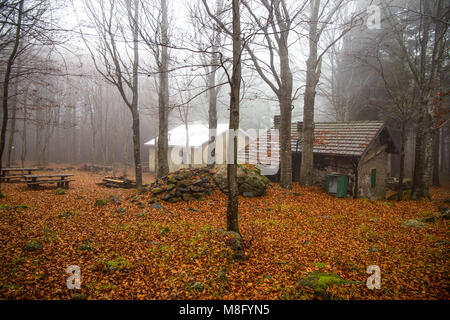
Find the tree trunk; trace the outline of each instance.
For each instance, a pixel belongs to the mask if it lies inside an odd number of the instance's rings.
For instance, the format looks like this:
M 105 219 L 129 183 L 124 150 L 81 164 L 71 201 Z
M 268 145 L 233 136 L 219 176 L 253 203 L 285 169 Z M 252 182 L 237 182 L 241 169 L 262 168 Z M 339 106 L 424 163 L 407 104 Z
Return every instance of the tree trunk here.
M 400 152 L 399 174 L 399 180 L 397 194 L 397 201 L 401 201 L 403 197 L 403 183 L 404 177 L 405 157 L 406 133 L 406 129 L 405 124 L 406 123 L 402 122 L 401 131 Z
M 132 117 L 133 143 L 133 149 L 135 169 L 135 173 L 136 185 L 137 189 L 142 190 L 142 167 L 141 163 L 140 142 L 140 124 L 138 102 L 138 70 L 139 60 L 138 47 L 139 25 L 138 27 L 139 17 L 138 15 L 139 11 L 139 0 L 134 0 L 134 16 L 133 21 L 134 25 L 133 36 L 134 51 L 133 70 L 133 96 L 131 109 Z
M 184 158 L 185 158 L 189 168 L 192 168 L 192 161 L 190 144 L 189 139 L 189 134 L 188 117 L 186 113 L 185 120 L 185 131 L 186 137 L 185 144 L 186 154 Z
M 281 83 L 278 98 L 280 105 L 280 183 L 283 188 L 292 189 L 292 163 L 291 140 L 292 105 L 292 96 L 293 78 L 289 63 L 289 51 L 288 40 L 289 30 L 283 30 L 285 31 L 280 33 L 279 48 L 280 70 Z
M 23 12 L 24 0 L 21 0 L 19 3 L 17 22 L 15 36 L 14 44 L 11 52 L 8 58 L 4 78 L 3 86 L 2 109 L 3 115 L 1 131 L 0 136 L 0 172 L 2 168 L 2 161 L 6 140 L 6 132 L 8 120 L 8 108 L 9 90 L 9 86 L 11 78 L 12 67 L 16 58 L 16 57 L 20 42 L 22 23 L 22 16 Z M 1 180 L 0 182 L 0 190 L 1 188 Z
M 14 162 L 14 153 L 15 149 L 14 145 L 14 141 L 16 126 L 17 103 L 18 87 L 18 83 L 16 80 L 15 89 L 15 95 L 12 105 L 11 103 L 12 109 L 11 107 L 12 111 L 10 125 L 10 133 L 8 141 L 7 156 L 6 166 L 9 167 L 11 166 L 12 162 Z
M 209 108 L 208 113 L 209 119 L 209 140 L 207 158 L 207 163 L 209 167 L 214 167 L 216 162 L 216 151 L 217 125 L 217 97 L 216 78 L 216 72 L 219 61 L 217 51 L 219 50 L 220 40 L 220 28 L 216 23 L 213 38 L 213 42 L 211 58 L 211 62 L 210 71 L 208 76 L 209 94 Z M 220 11 L 223 6 L 222 0 L 216 0 L 216 15 L 218 16 Z
M 291 189 L 292 185 L 292 163 L 291 140 L 291 122 L 292 118 L 291 99 L 290 94 L 289 96 L 279 97 L 280 105 L 280 131 L 279 135 L 280 145 L 280 183 L 282 187 L 287 189 Z
M 28 90 L 28 86 L 27 88 L 26 86 L 24 95 L 23 112 L 22 138 L 21 145 L 21 166 L 25 168 L 25 162 L 27 151 L 27 131 L 26 133 L 27 128 L 26 123 L 27 125 L 27 108 Z
M 141 163 L 140 144 L 140 125 L 139 114 L 138 116 L 137 111 L 133 115 L 133 145 L 135 170 L 136 182 L 136 186 L 138 189 L 142 189 L 142 167 Z
M 162 42 L 161 51 L 161 60 L 159 63 L 159 125 L 158 146 L 157 150 L 158 156 L 157 178 L 161 178 L 165 176 L 169 173 L 168 154 L 168 109 L 169 105 L 168 70 L 168 12 L 166 0 L 161 0 L 161 38 Z
M 233 139 L 234 143 L 231 142 L 231 139 L 228 140 L 228 150 L 234 153 L 232 155 L 233 162 L 227 164 L 228 195 L 227 218 L 227 230 L 236 232 L 240 234 L 238 222 L 238 195 L 237 172 L 237 134 L 236 134 L 239 127 L 239 101 L 240 93 L 241 71 L 241 42 L 240 19 L 239 0 L 233 0 L 232 4 L 233 20 L 233 67 L 231 83 L 230 110 L 229 137 Z
M 422 103 L 421 112 L 419 119 L 419 124 L 416 141 L 415 162 L 413 184 L 411 198 L 417 200 L 424 197 L 429 198 L 429 187 L 432 179 L 433 149 L 433 145 L 432 122 L 430 114 L 428 112 L 428 104 L 429 99 L 427 99 Z
M 318 57 L 317 52 L 318 39 L 317 32 L 317 24 L 320 1 L 316 0 L 316 1 L 311 2 L 311 15 L 309 25 L 309 57 L 307 61 L 306 81 L 306 85 L 304 97 L 303 129 L 302 155 L 300 173 L 300 183 L 306 186 L 311 186 L 313 182 L 314 157 L 313 153 L 314 135 L 314 130 L 315 126 L 314 121 L 314 111 L 316 88 L 320 75 L 320 61 L 317 61 Z
M 433 141 L 433 164 L 432 185 L 434 186 L 440 186 L 439 174 L 440 172 L 439 164 L 440 158 L 440 131 L 441 130 L 438 129 L 434 130 Z
M 209 93 L 209 108 L 208 112 L 209 120 L 209 133 L 208 156 L 207 163 L 210 167 L 214 167 L 216 160 L 216 154 L 215 147 L 216 149 L 217 123 L 217 91 L 215 87 L 216 83 L 216 66 L 218 62 L 217 59 L 217 54 L 214 53 L 211 59 L 211 70 L 209 75 L 208 84 L 210 86 Z

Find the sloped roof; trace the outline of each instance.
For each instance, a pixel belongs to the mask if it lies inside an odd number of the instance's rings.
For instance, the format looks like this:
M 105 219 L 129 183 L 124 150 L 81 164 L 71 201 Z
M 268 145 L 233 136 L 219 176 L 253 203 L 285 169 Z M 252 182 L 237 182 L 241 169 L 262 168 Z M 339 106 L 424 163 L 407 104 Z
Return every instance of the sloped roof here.
M 199 123 L 188 124 L 189 144 L 192 147 L 199 147 L 205 143 L 209 141 L 209 129 L 207 125 Z M 179 146 L 184 147 L 186 143 L 186 132 L 185 125 L 181 125 L 176 127 L 168 132 L 168 146 Z M 230 125 L 223 123 L 225 124 L 218 124 L 217 126 L 216 137 L 227 131 Z M 156 139 L 152 139 L 144 144 L 150 146 L 155 145 Z M 245 134 L 245 131 L 240 130 Z
M 371 121 L 357 121 L 353 122 L 321 122 L 315 123 L 315 139 L 312 152 L 327 155 L 354 156 L 359 157 L 363 156 L 371 143 L 385 130 L 387 130 L 383 122 Z M 243 150 L 239 152 L 238 157 L 239 161 L 244 161 L 247 156 L 252 163 L 268 164 L 270 160 L 267 158 L 278 161 L 280 149 L 279 144 L 279 134 L 278 130 L 272 128 L 250 144 Z M 291 148 L 292 152 L 302 152 L 302 138 L 298 136 L 297 123 L 292 123 L 291 132 Z M 267 148 L 268 152 L 261 152 L 256 160 L 256 153 L 248 150 L 263 150 Z M 391 146 L 390 150 L 395 149 L 395 146 Z

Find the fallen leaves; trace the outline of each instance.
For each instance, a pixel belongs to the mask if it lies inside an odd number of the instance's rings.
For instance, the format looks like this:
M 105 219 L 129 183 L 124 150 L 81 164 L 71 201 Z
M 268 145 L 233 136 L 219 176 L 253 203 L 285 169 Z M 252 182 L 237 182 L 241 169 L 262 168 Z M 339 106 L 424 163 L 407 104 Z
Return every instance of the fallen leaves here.
M 76 179 L 65 195 L 56 195 L 54 189 L 30 190 L 19 184 L 2 185 L 6 198 L 0 199 L 0 297 L 8 299 L 68 299 L 72 298 L 103 299 L 278 299 L 295 288 L 297 282 L 312 273 L 335 274 L 343 279 L 360 284 L 340 287 L 332 286 L 328 289 L 331 295 L 347 299 L 448 299 L 448 257 L 450 240 L 447 220 L 438 219 L 426 229 L 410 229 L 400 225 L 404 220 L 417 218 L 428 212 L 436 212 L 450 196 L 449 189 L 438 188 L 432 189 L 433 201 L 408 201 L 396 202 L 344 199 L 333 198 L 318 188 L 304 188 L 296 185 L 288 192 L 274 183 L 263 197 L 249 198 L 240 197 L 239 218 L 241 233 L 245 243 L 245 261 L 233 259 L 233 252 L 225 243 L 226 196 L 218 190 L 204 200 L 165 204 L 163 209 L 152 208 L 145 194 L 138 195 L 132 190 L 102 188 L 94 183 L 99 179 L 76 170 Z M 66 268 L 70 265 L 80 265 L 82 276 L 82 289 L 75 292 L 66 288 Z M 368 276 L 365 271 L 369 265 L 380 265 L 382 281 L 381 290 L 368 290 L 364 284 Z M 313 298 L 314 291 L 293 297 L 305 299 Z M 24 250 L 27 243 L 38 250 Z M 104 199 L 100 205 L 95 202 Z

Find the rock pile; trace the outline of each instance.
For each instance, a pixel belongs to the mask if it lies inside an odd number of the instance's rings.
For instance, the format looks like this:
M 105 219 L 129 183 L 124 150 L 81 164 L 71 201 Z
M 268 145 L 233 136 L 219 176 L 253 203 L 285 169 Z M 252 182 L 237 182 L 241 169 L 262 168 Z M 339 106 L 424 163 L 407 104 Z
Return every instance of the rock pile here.
M 210 170 L 206 168 L 193 168 L 191 169 L 181 169 L 161 179 L 159 179 L 150 185 L 149 191 L 151 199 L 151 202 L 158 202 L 159 200 L 163 200 L 172 203 L 178 202 L 183 200 L 186 201 L 193 199 L 202 200 L 206 195 L 210 195 L 216 187 L 212 179 Z
M 203 168 L 191 168 L 181 169 L 162 178 L 157 180 L 149 186 L 148 191 L 150 195 L 150 203 L 154 203 L 163 200 L 172 203 L 194 199 L 203 200 L 206 195 L 210 195 L 217 187 L 226 194 L 228 192 L 226 167 L 218 167 L 214 169 Z M 249 197 L 261 196 L 265 194 L 269 181 L 266 177 L 261 175 L 258 168 L 254 167 L 248 167 L 240 165 L 238 168 L 238 182 L 239 194 Z
M 252 197 L 261 196 L 265 194 L 267 187 L 269 183 L 269 179 L 261 174 L 259 168 L 254 166 L 252 167 L 248 166 L 238 165 L 237 175 L 239 194 L 248 197 Z M 228 194 L 227 172 L 226 167 L 218 167 L 213 177 L 213 178 L 219 188 L 226 194 Z

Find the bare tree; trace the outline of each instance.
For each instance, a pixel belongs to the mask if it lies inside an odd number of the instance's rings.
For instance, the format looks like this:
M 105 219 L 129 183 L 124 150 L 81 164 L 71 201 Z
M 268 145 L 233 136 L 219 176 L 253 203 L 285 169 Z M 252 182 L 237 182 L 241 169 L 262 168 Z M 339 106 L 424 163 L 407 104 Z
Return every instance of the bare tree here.
M 223 69 L 226 74 L 228 82 L 230 86 L 230 103 L 229 112 L 230 116 L 229 127 L 228 149 L 227 162 L 228 201 L 227 210 L 227 230 L 236 232 L 240 235 L 238 220 L 238 193 L 239 195 L 237 180 L 237 149 L 238 145 L 237 140 L 237 131 L 239 127 L 239 116 L 240 94 L 241 79 L 242 69 L 241 65 L 242 51 L 245 46 L 245 41 L 242 41 L 240 14 L 240 0 L 232 0 L 232 28 L 231 30 L 220 20 L 212 13 L 206 0 L 202 0 L 205 8 L 208 14 L 228 36 L 232 37 L 232 74 L 230 75 L 226 67 L 221 63 Z
M 3 83 L 2 112 L 3 119 L 2 120 L 2 124 L 0 136 L 0 171 L 2 168 L 2 159 L 6 141 L 6 132 L 8 120 L 8 111 L 9 89 L 11 79 L 12 69 L 18 53 L 23 31 L 22 28 L 23 18 L 24 0 L 20 0 L 19 2 L 14 5 L 11 9 L 12 20 L 1 23 L 3 28 L 7 24 L 11 24 L 15 26 L 10 29 L 14 34 L 12 38 L 12 50 L 10 51 L 6 66 Z M 0 189 L 1 187 L 1 180 L 0 182 Z
M 320 79 L 322 64 L 322 58 L 329 48 L 333 46 L 351 27 L 351 23 L 346 29 L 329 44 L 327 44 L 320 54 L 318 48 L 322 34 L 336 13 L 344 3 L 344 0 L 336 0 L 330 5 L 329 0 L 321 7 L 321 0 L 310 0 L 309 28 L 309 33 L 308 37 L 309 47 L 309 54 L 306 65 L 307 66 L 306 75 L 306 84 L 304 96 L 303 113 L 303 135 L 300 174 L 300 180 L 303 185 L 309 186 L 313 184 L 313 179 L 314 157 L 313 153 L 314 137 L 314 113 L 315 107 L 316 87 Z M 326 7 L 330 7 L 327 11 Z
M 218 71 L 221 66 L 220 61 L 221 49 L 223 49 L 223 40 L 221 27 L 212 19 L 205 17 L 200 6 L 192 6 L 190 9 L 190 18 L 195 30 L 199 56 L 206 73 L 206 83 L 208 95 L 208 113 L 209 135 L 209 141 L 207 155 L 208 157 L 207 162 L 209 166 L 214 167 L 216 159 L 215 154 L 218 117 L 217 108 L 218 94 L 221 87 L 217 80 L 218 75 Z M 222 0 L 216 0 L 214 11 L 216 18 L 220 20 L 225 8 Z
M 83 38 L 90 53 L 96 69 L 103 77 L 107 81 L 117 88 L 125 104 L 128 108 L 132 116 L 133 146 L 134 162 L 136 181 L 136 185 L 138 189 L 142 188 L 142 173 L 140 143 L 140 121 L 138 103 L 139 34 L 139 0 L 125 0 L 121 1 L 107 0 L 95 1 L 85 0 L 85 6 L 87 10 L 90 21 L 99 38 L 95 44 L 90 43 L 81 31 Z M 119 17 L 124 14 L 127 18 L 127 23 L 120 23 Z
M 247 9 L 254 29 L 258 33 L 262 33 L 263 37 L 263 42 L 257 37 L 245 44 L 245 48 L 251 59 L 258 74 L 271 89 L 278 99 L 280 110 L 280 182 L 282 187 L 287 188 L 292 188 L 292 164 L 291 141 L 291 129 L 293 102 L 293 75 L 291 69 L 289 47 L 290 49 L 289 36 L 298 21 L 297 20 L 306 5 L 306 1 L 299 3 L 294 7 L 288 7 L 286 0 L 260 0 L 252 2 L 247 0 L 242 2 Z M 270 56 L 268 60 L 264 57 L 259 57 L 256 53 L 260 44 Z M 257 10 L 260 6 L 264 9 L 260 15 Z M 263 19 L 260 16 L 267 17 Z
M 233 147 L 232 153 L 233 157 L 232 162 L 227 164 L 227 171 L 228 187 L 229 191 L 228 195 L 227 218 L 227 230 L 239 233 L 238 214 L 238 198 L 237 169 L 237 149 L 238 143 L 236 134 L 239 127 L 239 109 L 240 95 L 241 73 L 241 61 L 242 45 L 241 36 L 239 0 L 233 0 L 232 4 L 233 20 L 232 26 L 233 40 L 233 68 L 231 78 L 229 78 L 231 91 L 230 96 L 230 116 L 229 129 L 230 137 L 229 141 L 233 141 L 233 143 L 229 143 L 230 148 Z
M 142 26 L 138 29 L 140 36 L 148 49 L 154 55 L 156 66 L 156 72 L 149 72 L 149 74 L 158 74 L 158 128 L 157 151 L 157 161 L 156 176 L 159 178 L 166 176 L 169 172 L 168 155 L 168 125 L 170 108 L 169 107 L 169 62 L 170 58 L 169 51 L 169 17 L 167 0 L 158 0 L 159 4 L 155 4 L 155 0 L 151 1 L 143 1 L 143 21 Z

